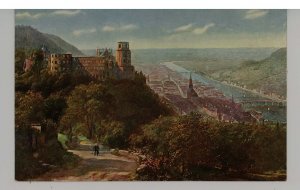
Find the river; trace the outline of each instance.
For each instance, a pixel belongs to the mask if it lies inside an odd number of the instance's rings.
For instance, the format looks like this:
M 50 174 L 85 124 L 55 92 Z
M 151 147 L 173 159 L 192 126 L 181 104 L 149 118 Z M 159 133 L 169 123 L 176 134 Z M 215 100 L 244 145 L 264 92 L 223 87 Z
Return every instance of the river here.
M 257 93 L 227 84 L 222 83 L 218 81 L 211 79 L 198 73 L 193 73 L 192 75 L 192 79 L 206 85 L 211 86 L 222 92 L 226 97 L 230 98 L 234 97 L 234 101 L 239 102 L 251 99 L 251 100 L 255 99 L 256 100 L 267 100 L 265 99 L 271 100 Z M 286 122 L 286 106 L 280 106 L 276 105 L 265 107 L 258 106 L 253 105 L 253 106 L 246 108 L 248 109 L 252 109 L 261 112 L 264 119 L 271 121 L 278 122 Z M 189 78 L 190 76 L 191 71 L 188 70 L 171 62 L 160 63 L 173 71 L 177 72 L 181 75 L 186 78 Z

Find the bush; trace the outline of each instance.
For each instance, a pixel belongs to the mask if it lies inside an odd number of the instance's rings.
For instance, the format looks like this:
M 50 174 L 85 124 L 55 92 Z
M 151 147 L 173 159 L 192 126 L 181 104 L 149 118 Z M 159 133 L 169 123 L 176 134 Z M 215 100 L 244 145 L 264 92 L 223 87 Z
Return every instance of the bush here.
M 32 179 L 44 173 L 50 169 L 50 165 L 58 167 L 70 167 L 78 164 L 79 158 L 71 153 L 67 152 L 62 146 L 60 142 L 57 140 L 56 131 L 53 125 L 49 122 L 41 124 L 45 131 L 44 130 L 43 134 L 38 133 L 29 127 L 23 126 L 16 128 L 15 135 L 15 143 L 16 141 L 15 150 L 15 176 L 16 180 L 27 180 Z M 37 147 L 32 147 L 32 134 L 34 133 L 40 135 L 45 135 L 45 143 L 39 142 Z
M 104 129 L 104 135 L 102 135 L 102 143 L 107 146 L 113 148 L 115 148 L 120 147 L 118 148 L 124 147 L 125 141 L 124 130 L 124 126 L 119 122 L 113 122 L 107 124 Z
M 141 149 L 151 157 L 152 161 L 148 162 L 147 171 L 143 174 L 150 177 L 151 180 L 185 180 L 183 179 L 194 180 L 198 179 L 206 180 L 215 179 L 216 175 L 220 179 L 224 179 L 224 176 L 234 173 L 237 175 L 252 172 L 264 172 L 272 170 L 286 170 L 286 129 L 285 125 L 273 124 L 266 125 L 252 124 L 224 123 L 207 118 L 204 118 L 200 115 L 194 113 L 186 116 L 177 117 L 163 117 L 156 120 L 148 125 L 144 125 L 140 138 L 138 135 L 132 135 L 131 140 L 131 145 L 137 148 Z M 157 173 L 157 178 L 153 179 L 151 173 Z M 139 176 L 144 180 L 146 176 Z

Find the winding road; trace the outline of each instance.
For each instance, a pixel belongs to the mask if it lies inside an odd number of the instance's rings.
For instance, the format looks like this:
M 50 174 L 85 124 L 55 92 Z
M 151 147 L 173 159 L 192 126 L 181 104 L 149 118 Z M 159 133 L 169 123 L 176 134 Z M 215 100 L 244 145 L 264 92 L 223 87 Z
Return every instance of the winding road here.
M 138 165 L 134 156 L 130 154 L 125 151 L 120 151 L 120 154 L 117 155 L 113 154 L 109 151 L 105 151 L 100 149 L 100 156 L 94 156 L 92 151 L 92 143 L 82 143 L 74 150 L 68 150 L 82 159 L 79 163 L 75 168 L 68 169 L 64 169 L 60 168 L 55 170 L 52 170 L 35 179 L 37 181 L 128 181 L 133 180 Z

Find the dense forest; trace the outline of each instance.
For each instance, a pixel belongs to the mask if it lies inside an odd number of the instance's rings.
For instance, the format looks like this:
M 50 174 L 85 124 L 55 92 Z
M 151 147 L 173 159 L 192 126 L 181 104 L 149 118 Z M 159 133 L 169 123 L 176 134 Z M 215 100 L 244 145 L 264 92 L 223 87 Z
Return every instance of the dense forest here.
M 145 76 L 141 73 L 136 72 L 133 80 L 114 80 L 98 81 L 91 78 L 83 72 L 62 71 L 57 73 L 49 73 L 41 51 L 31 51 L 34 55 L 33 66 L 29 72 L 24 73 L 21 68 L 25 58 L 28 53 L 21 49 L 16 49 L 15 70 L 16 74 L 15 85 L 16 94 L 15 103 L 16 172 L 16 180 L 30 179 L 48 170 L 53 166 L 66 167 L 72 167 L 78 163 L 79 158 L 68 152 L 57 139 L 58 132 L 67 136 L 66 147 L 76 146 L 79 136 L 84 136 L 91 140 L 112 148 L 136 151 L 146 155 L 146 159 L 141 162 L 142 168 L 137 173 L 136 180 L 212 180 L 253 179 L 245 174 L 252 173 L 278 172 L 286 170 L 286 126 L 274 123 L 225 123 L 194 113 L 184 116 L 179 116 L 174 113 L 166 100 L 160 99 L 146 84 Z M 37 131 L 32 128 L 32 124 L 39 124 L 46 135 L 45 143 L 37 147 L 32 143 L 32 138 Z M 286 177 L 279 175 L 278 179 L 282 180 Z

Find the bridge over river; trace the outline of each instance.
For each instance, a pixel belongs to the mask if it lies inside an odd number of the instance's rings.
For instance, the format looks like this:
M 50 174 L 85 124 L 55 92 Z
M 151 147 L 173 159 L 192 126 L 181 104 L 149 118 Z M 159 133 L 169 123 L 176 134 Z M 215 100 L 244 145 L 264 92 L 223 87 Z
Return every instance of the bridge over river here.
M 245 100 L 239 101 L 237 102 L 243 104 L 241 105 L 256 106 L 273 106 L 284 107 L 286 106 L 286 102 L 282 101 L 275 101 L 267 99 L 262 99 L 250 98 L 249 100 Z
M 247 108 L 261 112 L 264 119 L 271 121 L 278 122 L 286 122 L 286 101 L 282 101 L 270 98 L 255 92 L 228 84 L 223 83 L 209 78 L 205 76 L 200 74 L 194 73 L 192 77 L 194 81 L 197 81 L 207 86 L 211 86 L 223 93 L 227 98 L 234 98 L 234 101 L 242 104 Z M 160 64 L 165 66 L 171 70 L 176 72 L 185 78 L 188 79 L 190 76 L 191 71 L 188 70 L 171 62 L 165 62 Z

